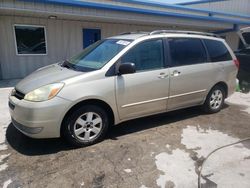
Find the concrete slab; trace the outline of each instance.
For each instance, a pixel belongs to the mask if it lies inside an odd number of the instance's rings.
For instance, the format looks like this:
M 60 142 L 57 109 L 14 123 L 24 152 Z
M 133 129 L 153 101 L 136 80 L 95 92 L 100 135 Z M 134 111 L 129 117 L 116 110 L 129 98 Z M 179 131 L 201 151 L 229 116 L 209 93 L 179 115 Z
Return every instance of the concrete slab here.
M 249 188 L 250 186 L 250 140 L 231 146 L 227 147 L 217 151 L 210 156 L 204 164 L 202 171 L 202 187 L 209 187 L 228 188 L 233 187 Z

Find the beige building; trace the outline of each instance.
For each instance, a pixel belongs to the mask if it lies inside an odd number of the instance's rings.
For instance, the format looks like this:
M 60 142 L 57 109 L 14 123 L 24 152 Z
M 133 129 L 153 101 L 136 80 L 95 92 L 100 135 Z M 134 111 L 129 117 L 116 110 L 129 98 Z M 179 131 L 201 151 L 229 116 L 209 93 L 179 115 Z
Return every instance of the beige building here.
M 224 35 L 226 39 L 233 49 L 237 48 L 239 40 L 235 32 L 238 28 L 250 25 L 250 15 L 246 13 L 240 13 L 233 11 L 207 10 L 199 8 L 193 8 L 194 5 L 172 5 L 157 3 L 151 1 L 131 0 L 118 0 L 114 1 L 110 0 L 33 0 L 0 0 L 0 79 L 22 78 L 38 68 L 53 63 L 66 59 L 79 52 L 84 48 L 97 40 L 121 33 L 132 31 L 150 31 L 160 29 L 179 29 L 203 31 L 214 32 Z

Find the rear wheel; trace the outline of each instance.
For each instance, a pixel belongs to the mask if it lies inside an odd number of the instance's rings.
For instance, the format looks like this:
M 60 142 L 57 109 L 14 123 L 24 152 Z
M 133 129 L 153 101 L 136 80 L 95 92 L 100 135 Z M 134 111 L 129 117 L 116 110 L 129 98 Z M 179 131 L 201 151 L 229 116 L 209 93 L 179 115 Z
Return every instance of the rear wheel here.
M 109 124 L 108 117 L 107 113 L 101 108 L 97 106 L 91 105 L 86 105 L 74 111 L 71 114 L 64 123 L 62 129 L 63 136 L 72 144 L 76 146 L 86 146 L 94 144 L 102 140 L 104 137 L 108 129 Z
M 225 96 L 225 89 L 223 87 L 219 86 L 215 86 L 209 93 L 207 96 L 206 100 L 203 106 L 204 111 L 208 113 L 214 113 L 219 112 L 222 108 L 224 104 Z

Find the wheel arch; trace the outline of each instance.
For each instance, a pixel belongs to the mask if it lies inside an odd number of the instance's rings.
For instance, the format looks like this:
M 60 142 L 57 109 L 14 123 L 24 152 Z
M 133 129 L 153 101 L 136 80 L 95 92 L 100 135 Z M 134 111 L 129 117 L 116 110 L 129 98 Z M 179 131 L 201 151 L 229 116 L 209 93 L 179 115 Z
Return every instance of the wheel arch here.
M 223 88 L 225 92 L 225 98 L 229 97 L 228 96 L 228 86 L 225 82 L 221 81 L 217 83 L 209 90 L 211 91 L 214 87 L 219 86 Z
M 229 97 L 228 96 L 228 87 L 226 83 L 222 81 L 221 81 L 219 82 L 218 82 L 211 87 L 208 91 L 203 100 L 203 103 L 201 104 L 204 104 L 207 98 L 207 97 L 211 91 L 214 87 L 219 86 L 223 87 L 225 91 L 225 98 Z
M 84 105 L 96 105 L 100 107 L 106 111 L 110 120 L 110 124 L 113 125 L 115 121 L 115 116 L 113 111 L 109 104 L 102 100 L 98 99 L 88 99 L 81 101 L 72 106 L 66 113 L 63 118 L 61 124 L 60 131 L 60 135 L 62 135 L 62 128 L 65 122 L 67 122 L 67 121 L 69 117 L 74 111 L 75 110 L 80 107 Z

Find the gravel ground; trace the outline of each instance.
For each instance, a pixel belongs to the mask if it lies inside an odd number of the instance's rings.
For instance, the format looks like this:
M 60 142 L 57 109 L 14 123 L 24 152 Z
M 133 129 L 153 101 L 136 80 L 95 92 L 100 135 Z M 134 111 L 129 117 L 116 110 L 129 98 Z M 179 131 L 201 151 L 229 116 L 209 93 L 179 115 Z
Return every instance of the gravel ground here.
M 211 115 L 203 114 L 199 108 L 192 108 L 139 119 L 123 123 L 117 126 L 112 127 L 108 136 L 103 142 L 86 148 L 73 148 L 60 139 L 52 139 L 34 140 L 23 135 L 12 126 L 8 112 L 7 99 L 10 90 L 9 86 L 14 85 L 15 81 L 0 83 L 0 186 L 7 187 L 88 187 L 111 187 L 128 187 L 132 188 L 159 187 L 197 187 L 199 167 L 210 152 L 219 147 L 250 136 L 250 94 L 235 93 L 227 102 L 224 109 L 219 113 Z M 202 187 L 250 187 L 250 142 L 247 141 L 224 149 L 217 152 L 209 158 L 204 166 Z

